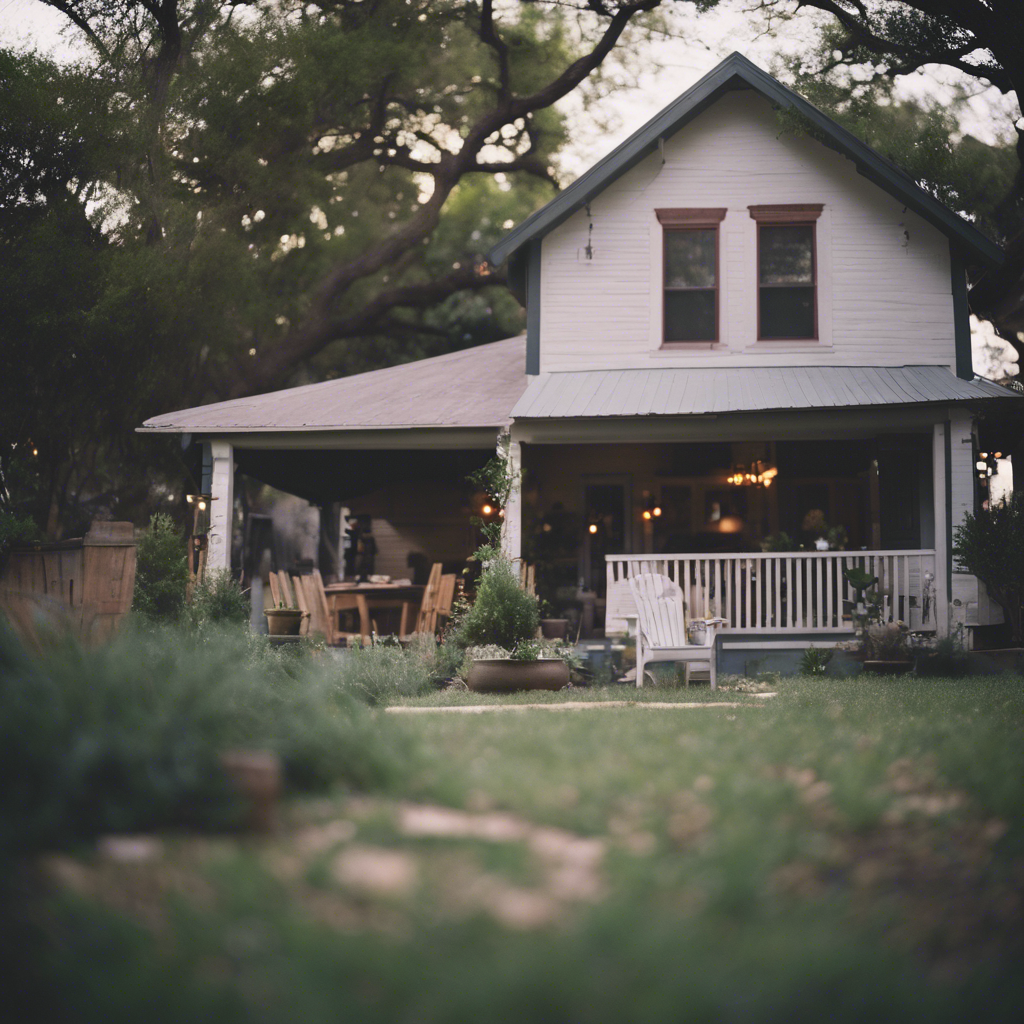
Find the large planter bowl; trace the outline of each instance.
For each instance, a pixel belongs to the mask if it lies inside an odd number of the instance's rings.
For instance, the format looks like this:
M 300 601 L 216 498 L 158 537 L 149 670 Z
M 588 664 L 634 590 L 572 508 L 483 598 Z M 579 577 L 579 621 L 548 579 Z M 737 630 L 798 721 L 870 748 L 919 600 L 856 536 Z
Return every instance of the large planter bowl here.
M 303 612 L 298 609 L 272 609 L 265 612 L 268 624 L 268 633 L 273 636 L 295 636 L 299 634 Z
M 564 661 L 557 659 L 543 659 L 535 661 L 494 660 L 473 660 L 466 682 L 469 689 L 478 692 L 506 692 L 536 690 L 558 690 L 569 684 L 569 667 Z

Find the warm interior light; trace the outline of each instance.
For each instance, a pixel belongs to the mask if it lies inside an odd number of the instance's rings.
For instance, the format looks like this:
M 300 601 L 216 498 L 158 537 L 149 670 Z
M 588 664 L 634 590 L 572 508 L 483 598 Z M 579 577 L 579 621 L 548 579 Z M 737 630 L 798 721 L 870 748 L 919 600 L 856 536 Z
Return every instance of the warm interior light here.
M 982 471 L 987 468 L 987 464 L 985 460 L 981 459 L 976 462 L 976 470 Z
M 1001 452 L 994 452 L 993 454 L 993 458 L 998 460 L 999 459 L 1003 458 L 1003 454 Z
M 598 530 L 597 524 L 590 524 L 588 528 L 591 534 L 596 534 Z
M 186 499 L 187 503 L 192 504 L 193 502 L 193 495 L 189 494 L 187 496 L 186 494 Z
M 198 507 L 200 511 L 204 511 L 207 507 L 207 503 L 203 500 L 199 500 Z
M 983 460 L 987 459 L 988 455 L 986 452 L 979 452 L 979 459 Z
M 652 510 L 652 515 L 655 517 L 660 517 L 662 514 L 662 510 L 660 506 L 655 506 Z
M 652 516 L 650 510 L 644 510 L 642 514 L 643 519 L 650 520 Z
M 492 505 L 487 504 L 482 505 L 482 513 L 485 515 L 491 515 L 493 511 Z

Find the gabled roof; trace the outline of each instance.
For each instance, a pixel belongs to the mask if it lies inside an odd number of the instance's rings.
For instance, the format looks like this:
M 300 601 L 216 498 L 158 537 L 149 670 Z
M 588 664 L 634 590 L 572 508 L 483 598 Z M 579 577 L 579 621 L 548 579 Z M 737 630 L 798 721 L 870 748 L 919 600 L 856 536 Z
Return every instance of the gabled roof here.
M 167 413 L 147 420 L 139 432 L 212 434 L 242 432 L 273 432 L 436 427 L 455 428 L 502 427 L 509 422 L 511 409 L 525 389 L 525 337 L 519 336 L 463 350 L 329 381 Z
M 998 265 L 1004 261 L 1003 250 L 967 221 L 934 198 L 908 175 L 825 114 L 737 52 L 732 54 L 546 205 L 508 233 L 489 253 L 488 261 L 497 266 L 533 239 L 541 238 L 579 210 L 616 179 L 657 149 L 660 140 L 670 137 L 727 92 L 736 89 L 754 89 L 777 106 L 796 111 L 816 128 L 820 141 L 855 162 L 859 173 L 907 206 L 954 241 L 981 264 Z
M 860 367 L 813 366 L 797 367 L 662 368 L 544 373 L 534 377 L 511 413 L 516 420 L 535 419 L 710 415 L 749 412 L 852 408 L 1002 399 L 1024 403 L 1024 396 L 979 377 L 967 382 L 940 365 L 893 367 L 866 366 Z

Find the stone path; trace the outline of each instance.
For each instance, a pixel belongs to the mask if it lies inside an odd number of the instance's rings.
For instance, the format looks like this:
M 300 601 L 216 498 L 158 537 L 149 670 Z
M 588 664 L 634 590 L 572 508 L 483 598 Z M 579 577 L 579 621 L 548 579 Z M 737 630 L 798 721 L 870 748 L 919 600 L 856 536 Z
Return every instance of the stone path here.
M 558 703 L 544 703 L 444 706 L 393 706 L 385 709 L 386 713 L 404 714 L 441 713 L 480 714 L 490 712 L 505 712 L 531 710 L 562 711 L 601 708 L 639 708 L 664 709 L 721 708 L 757 707 L 761 705 L 744 702 L 659 702 L 612 700 L 608 701 L 569 701 Z M 757 698 L 775 697 L 775 692 L 750 695 Z

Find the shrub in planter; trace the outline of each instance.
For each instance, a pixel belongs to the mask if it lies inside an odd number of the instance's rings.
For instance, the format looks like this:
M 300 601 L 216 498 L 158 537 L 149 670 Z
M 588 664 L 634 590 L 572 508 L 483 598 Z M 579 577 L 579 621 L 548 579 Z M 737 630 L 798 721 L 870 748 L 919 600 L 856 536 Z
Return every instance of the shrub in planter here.
M 496 645 L 510 651 L 515 649 L 521 641 L 533 640 L 539 626 L 539 606 L 537 598 L 524 590 L 512 564 L 504 557 L 499 555 L 491 560 L 485 569 L 478 588 L 476 599 L 459 624 L 458 635 L 461 646 Z
M 962 524 L 955 529 L 953 553 L 963 570 L 976 576 L 984 583 L 989 593 L 1003 608 L 1011 628 L 1014 645 L 1024 646 L 1024 492 L 1016 489 L 1012 496 L 1004 502 L 965 515 Z

